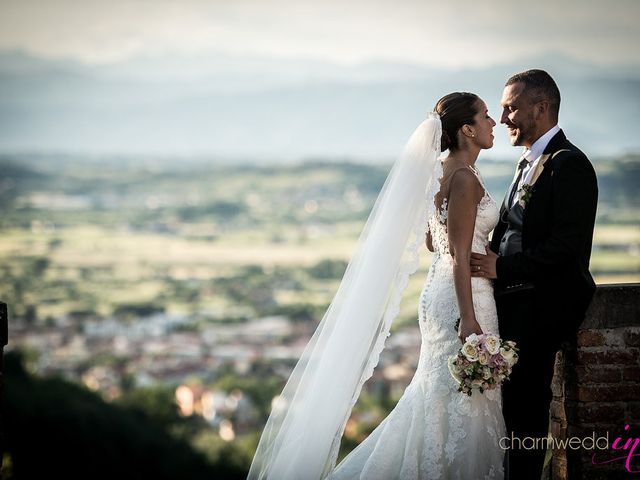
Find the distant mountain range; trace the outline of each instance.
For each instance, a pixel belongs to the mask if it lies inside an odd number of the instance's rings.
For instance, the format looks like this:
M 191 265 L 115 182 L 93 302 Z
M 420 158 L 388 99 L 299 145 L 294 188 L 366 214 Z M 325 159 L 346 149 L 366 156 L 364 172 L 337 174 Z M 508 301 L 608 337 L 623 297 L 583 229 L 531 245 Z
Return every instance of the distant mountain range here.
M 485 99 L 494 118 L 499 122 L 499 101 L 503 84 L 511 74 L 530 67 L 546 68 L 556 79 L 563 95 L 560 123 L 571 140 L 594 157 L 639 151 L 640 67 L 602 67 L 551 54 L 503 65 L 455 70 L 439 69 L 409 64 L 375 63 L 348 66 L 312 61 L 219 56 L 138 58 L 107 65 L 87 65 L 72 61 L 37 58 L 21 52 L 0 51 L 0 153 L 49 152 L 100 155 L 210 156 L 222 159 L 288 160 L 313 157 L 353 158 L 377 161 L 395 157 L 414 128 L 442 95 L 455 90 L 474 91 Z M 518 153 L 508 144 L 503 126 L 496 126 L 496 146 L 487 154 L 495 158 L 512 158 Z

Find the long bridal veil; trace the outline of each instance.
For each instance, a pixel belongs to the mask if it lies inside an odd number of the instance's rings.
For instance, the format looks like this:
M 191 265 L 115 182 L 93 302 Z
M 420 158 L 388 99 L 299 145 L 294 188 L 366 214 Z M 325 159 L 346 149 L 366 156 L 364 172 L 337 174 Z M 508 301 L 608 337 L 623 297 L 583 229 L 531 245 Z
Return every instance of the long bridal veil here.
M 258 445 L 248 476 L 249 480 L 319 480 L 326 477 L 334 469 L 344 428 L 364 383 L 373 373 L 393 321 L 399 312 L 401 299 L 410 277 L 419 267 L 419 248 L 424 245 L 428 217 L 434 212 L 433 197 L 439 188 L 441 123 L 437 113 L 431 112 L 412 134 L 403 151 L 392 167 L 369 215 L 336 294 L 294 369 L 281 394 L 275 401 Z

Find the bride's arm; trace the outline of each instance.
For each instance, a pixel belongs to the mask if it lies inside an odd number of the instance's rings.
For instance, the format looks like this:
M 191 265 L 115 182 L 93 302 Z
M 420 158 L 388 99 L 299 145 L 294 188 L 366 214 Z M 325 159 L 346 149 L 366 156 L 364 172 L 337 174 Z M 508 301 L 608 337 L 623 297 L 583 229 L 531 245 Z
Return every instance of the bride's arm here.
M 481 334 L 482 330 L 477 322 L 473 306 L 471 282 L 470 257 L 478 203 L 481 199 L 484 193 L 475 176 L 469 171 L 464 168 L 454 173 L 452 177 L 449 192 L 447 223 L 449 249 L 454 262 L 453 269 L 454 282 L 460 315 L 460 326 L 458 335 L 462 342 L 471 333 Z
M 432 240 L 432 236 L 430 230 L 428 230 L 426 236 L 426 241 L 425 241 L 427 249 L 431 252 L 434 252 L 434 249 Z

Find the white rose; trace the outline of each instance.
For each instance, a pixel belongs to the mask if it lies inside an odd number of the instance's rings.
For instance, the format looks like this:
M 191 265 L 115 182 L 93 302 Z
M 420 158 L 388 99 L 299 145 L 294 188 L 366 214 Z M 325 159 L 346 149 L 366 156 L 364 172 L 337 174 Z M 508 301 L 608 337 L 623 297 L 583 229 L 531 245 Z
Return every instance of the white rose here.
M 489 353 L 489 354 L 493 355 L 499 352 L 500 350 L 500 343 L 499 338 L 492 334 L 490 334 L 486 336 L 484 343 L 486 349 Z
M 510 367 L 511 367 L 517 363 L 518 359 L 518 355 L 514 350 L 510 350 L 507 352 L 505 352 L 507 356 L 505 358 L 503 354 L 503 356 L 509 366 Z
M 459 383 L 462 381 L 461 372 L 461 370 L 456 363 L 456 356 L 450 356 L 448 362 L 448 368 L 450 373 L 455 380 Z
M 481 365 L 488 365 L 489 362 L 491 357 L 489 353 L 485 351 L 483 351 L 479 353 L 478 358 Z
M 463 345 L 462 350 L 463 355 L 470 361 L 474 361 L 478 360 L 478 350 L 476 346 L 473 344 L 468 342 Z
M 514 351 L 510 349 L 505 349 L 504 347 L 500 347 L 499 351 L 501 355 L 509 364 L 511 361 L 514 357 Z
M 487 367 L 483 369 L 483 379 L 486 380 L 490 379 L 492 377 L 492 373 L 490 369 Z
M 466 338 L 465 343 L 468 343 L 476 347 L 479 342 L 479 338 L 477 334 L 473 333 Z

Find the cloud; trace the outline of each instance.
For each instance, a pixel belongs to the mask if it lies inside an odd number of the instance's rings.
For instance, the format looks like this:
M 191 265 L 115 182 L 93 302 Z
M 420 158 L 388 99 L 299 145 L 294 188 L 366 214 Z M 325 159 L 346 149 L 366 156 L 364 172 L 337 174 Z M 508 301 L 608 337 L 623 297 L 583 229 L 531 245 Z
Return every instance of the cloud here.
M 636 0 L 618 0 L 614 9 L 608 1 L 568 0 L 561 2 L 542 1 L 524 6 L 519 2 L 461 0 L 454 3 L 411 0 L 385 1 L 292 0 L 176 1 L 156 0 L 72 1 L 0 0 L 0 49 L 20 49 L 45 57 L 71 57 L 91 63 L 107 63 L 141 55 L 197 55 L 208 52 L 287 58 L 317 59 L 349 64 L 374 60 L 389 60 L 454 67 L 491 64 L 552 49 L 594 63 L 639 63 L 633 48 L 640 42 L 640 33 L 635 24 L 640 15 L 640 3 Z

